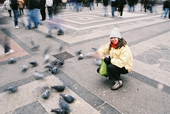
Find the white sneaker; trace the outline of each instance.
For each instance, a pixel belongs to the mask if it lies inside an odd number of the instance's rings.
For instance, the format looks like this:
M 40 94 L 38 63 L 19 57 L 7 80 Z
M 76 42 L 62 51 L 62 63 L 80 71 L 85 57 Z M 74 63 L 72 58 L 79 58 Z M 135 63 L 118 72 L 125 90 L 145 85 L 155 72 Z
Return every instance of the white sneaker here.
M 122 85 L 123 85 L 122 81 L 119 80 L 119 81 L 115 81 L 115 84 L 113 86 L 111 86 L 111 88 L 112 90 L 116 90 L 123 86 Z M 119 82 L 120 81 L 120 82 Z
M 16 29 L 19 29 L 19 26 L 15 26 Z
M 15 50 L 10 49 L 10 51 L 4 54 L 6 54 L 7 55 L 15 52 L 13 51 Z

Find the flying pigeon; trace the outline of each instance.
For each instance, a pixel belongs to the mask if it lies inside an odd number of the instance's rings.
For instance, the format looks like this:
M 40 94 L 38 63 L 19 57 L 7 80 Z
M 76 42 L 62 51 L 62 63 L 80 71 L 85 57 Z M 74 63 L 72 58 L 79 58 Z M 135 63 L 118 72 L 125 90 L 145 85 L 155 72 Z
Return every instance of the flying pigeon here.
M 33 76 L 35 79 L 35 80 L 44 79 L 44 74 L 37 72 L 39 71 L 34 71 Z
M 48 63 L 49 61 L 50 55 L 48 54 L 45 55 L 44 63 Z
M 9 58 L 8 63 L 9 64 L 17 63 L 15 62 L 17 61 L 13 58 Z
M 55 86 L 51 86 L 52 89 L 54 89 L 59 92 L 63 92 L 64 91 L 66 86 L 64 85 L 57 85 Z
M 48 53 L 51 47 L 49 46 L 51 45 L 48 46 L 45 48 L 43 53 L 46 54 Z
M 44 99 L 48 99 L 50 95 L 50 90 L 48 88 L 42 95 L 43 100 Z
M 71 103 L 74 102 L 75 98 L 70 95 L 64 94 L 60 94 L 67 103 Z
M 7 88 L 3 91 L 5 92 L 6 91 L 10 91 L 8 92 L 12 93 L 16 92 L 18 87 L 16 86 L 11 86 Z

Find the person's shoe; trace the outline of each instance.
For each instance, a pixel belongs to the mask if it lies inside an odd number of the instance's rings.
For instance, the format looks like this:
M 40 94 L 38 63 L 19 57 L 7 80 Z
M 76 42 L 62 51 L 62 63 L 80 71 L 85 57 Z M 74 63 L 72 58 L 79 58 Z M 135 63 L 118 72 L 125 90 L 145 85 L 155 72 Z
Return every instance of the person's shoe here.
M 9 52 L 5 53 L 7 55 L 15 52 L 13 51 L 15 50 L 10 49 Z
M 15 26 L 16 29 L 19 29 L 19 26 Z
M 31 30 L 31 28 L 26 27 L 25 29 L 27 30 Z
M 111 87 L 112 90 L 116 90 L 120 88 L 123 84 L 122 85 L 118 82 L 120 81 L 115 81 L 115 84 L 112 86 Z
M 123 85 L 123 84 L 122 80 L 119 80 L 118 82 L 121 88 Z
M 47 33 L 45 37 L 48 38 L 52 38 L 52 35 L 48 34 Z
M 63 31 L 59 31 L 57 35 L 64 35 L 64 32 Z

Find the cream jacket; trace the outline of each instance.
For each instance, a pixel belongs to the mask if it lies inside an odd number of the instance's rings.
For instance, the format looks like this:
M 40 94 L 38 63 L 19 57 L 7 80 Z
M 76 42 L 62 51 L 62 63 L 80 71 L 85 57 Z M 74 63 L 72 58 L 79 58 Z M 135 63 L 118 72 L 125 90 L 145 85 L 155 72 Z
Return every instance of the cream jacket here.
M 109 55 L 111 59 L 111 63 L 116 66 L 120 68 L 121 68 L 125 67 L 126 71 L 127 69 L 129 73 L 132 69 L 133 65 L 133 59 L 131 51 L 129 47 L 127 46 L 129 45 L 126 45 L 120 48 L 121 49 L 116 49 L 111 47 L 110 51 L 109 52 L 110 43 L 108 43 L 108 44 L 100 46 L 97 52 L 100 54 Z

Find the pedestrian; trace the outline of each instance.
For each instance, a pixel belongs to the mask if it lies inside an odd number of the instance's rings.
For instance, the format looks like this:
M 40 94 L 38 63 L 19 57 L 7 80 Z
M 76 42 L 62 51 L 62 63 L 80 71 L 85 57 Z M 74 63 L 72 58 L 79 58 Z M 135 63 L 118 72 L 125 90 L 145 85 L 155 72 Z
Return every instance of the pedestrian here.
M 140 0 L 141 8 L 140 12 L 141 11 L 142 12 L 144 5 L 144 0 Z
M 103 0 L 104 12 L 104 16 L 107 16 L 108 15 L 107 8 L 109 1 L 110 0 Z
M 111 9 L 112 17 L 116 16 L 114 14 L 114 13 L 116 9 L 117 5 L 117 0 L 111 0 Z
M 169 0 L 166 0 L 163 5 L 164 14 L 164 18 L 167 18 L 167 15 L 169 11 L 170 5 L 170 4 Z
M 9 39 L 7 37 L 3 38 L 4 37 L 0 37 L 0 44 L 3 46 L 5 55 L 7 55 L 15 52 L 13 51 L 15 50 L 11 49 L 10 45 L 9 47 Z
M 38 15 L 40 11 L 39 12 L 40 4 L 40 0 L 28 0 L 28 6 L 29 12 L 28 16 L 29 14 L 28 20 L 28 24 L 26 28 L 28 30 L 32 29 L 31 24 L 32 20 L 34 23 L 34 27 L 32 28 L 38 28 L 38 24 L 40 23 L 39 17 L 38 16 L 40 15 Z
M 119 14 L 118 12 L 118 17 L 121 17 L 123 14 L 124 5 L 126 4 L 126 0 L 118 0 L 118 10 Z
M 23 9 L 24 7 L 24 1 L 22 0 L 18 0 L 19 8 L 19 15 L 23 15 L 24 13 Z
M 46 4 L 46 0 L 41 0 L 40 7 L 40 12 L 42 19 L 43 22 L 46 18 L 46 11 L 45 13 L 46 9 L 45 4 Z
M 109 78 L 109 80 L 113 81 L 113 85 L 111 87 L 112 90 L 115 90 L 120 88 L 123 84 L 122 80 L 120 79 L 120 75 L 129 73 L 132 69 L 133 63 L 133 59 L 132 55 L 131 50 L 128 46 L 127 43 L 124 38 L 122 38 L 118 28 L 114 28 L 110 34 L 110 42 L 104 45 L 100 46 L 98 50 L 97 49 L 97 53 L 101 59 L 103 59 L 107 65 L 107 69 L 108 75 L 105 76 Z M 100 66 L 97 70 L 98 74 L 99 72 Z M 109 57 L 106 56 L 109 55 Z
M 53 18 L 52 17 L 52 12 L 53 0 L 46 0 L 46 4 L 48 12 L 49 19 Z
M 94 11 L 94 0 L 89 0 L 90 8 L 91 11 L 93 9 Z
M 19 16 L 18 9 L 18 1 L 16 0 L 11 0 L 11 7 L 13 11 L 14 19 L 14 24 L 16 29 L 19 29 L 18 22 L 18 14 Z
M 11 8 L 10 4 L 11 4 L 10 0 L 5 0 L 4 4 L 3 5 L 4 9 L 7 10 L 8 10 L 9 16 L 10 17 L 12 17 L 11 12 Z

